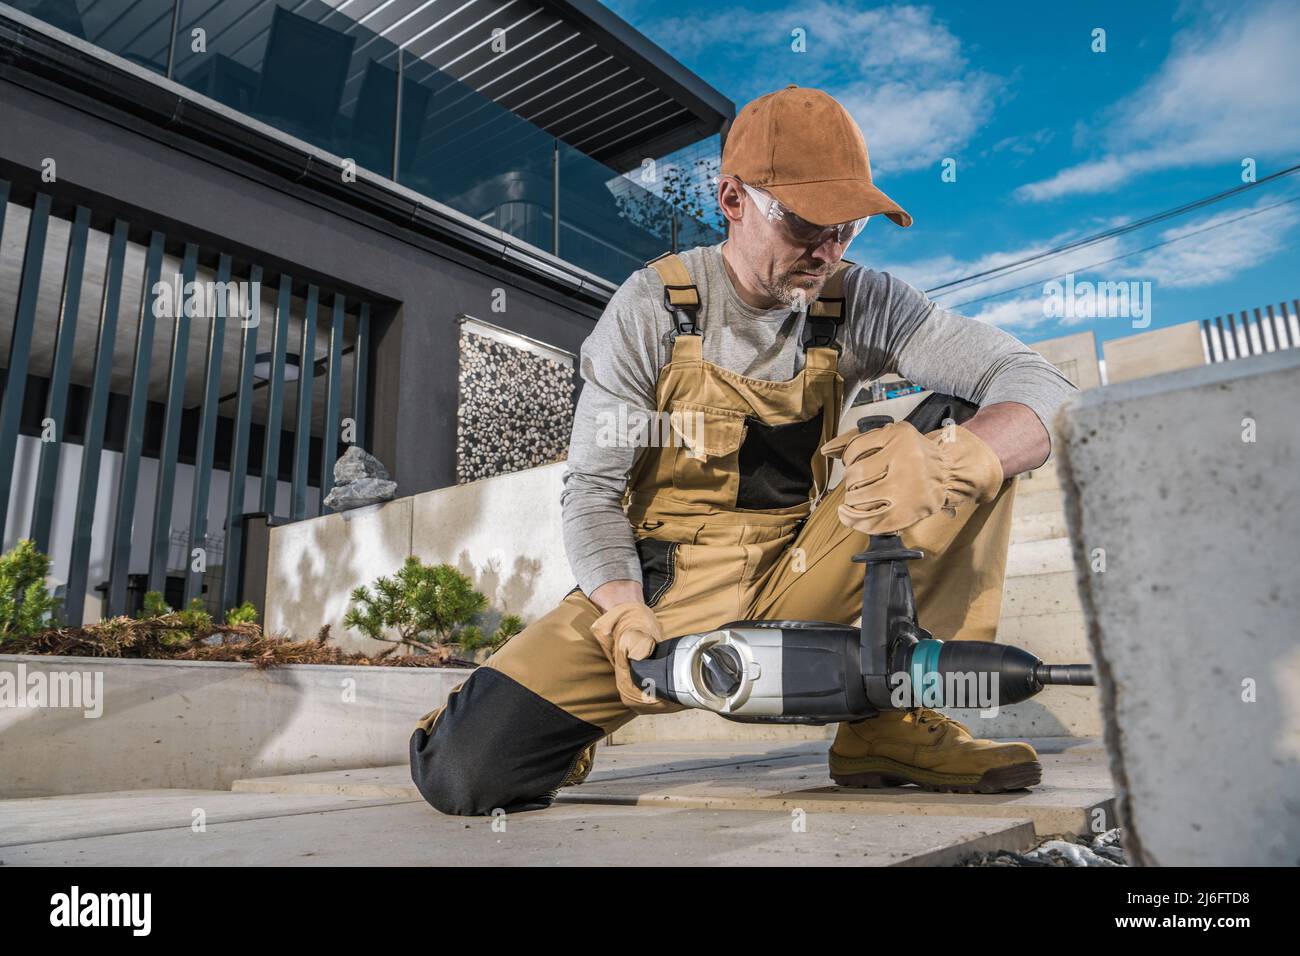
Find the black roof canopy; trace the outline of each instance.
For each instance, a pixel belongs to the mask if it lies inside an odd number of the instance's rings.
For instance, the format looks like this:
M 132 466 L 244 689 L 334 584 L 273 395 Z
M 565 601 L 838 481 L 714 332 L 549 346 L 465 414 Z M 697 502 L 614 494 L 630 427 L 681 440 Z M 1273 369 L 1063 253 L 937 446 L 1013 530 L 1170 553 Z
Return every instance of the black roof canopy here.
M 396 46 L 591 157 L 621 173 L 638 166 L 645 157 L 658 158 L 714 134 L 724 133 L 735 113 L 733 103 L 595 0 L 351 0 L 337 4 L 328 21 L 337 28 L 342 17 L 356 22 L 366 41 Z M 496 29 L 503 31 L 504 49 L 490 41 Z

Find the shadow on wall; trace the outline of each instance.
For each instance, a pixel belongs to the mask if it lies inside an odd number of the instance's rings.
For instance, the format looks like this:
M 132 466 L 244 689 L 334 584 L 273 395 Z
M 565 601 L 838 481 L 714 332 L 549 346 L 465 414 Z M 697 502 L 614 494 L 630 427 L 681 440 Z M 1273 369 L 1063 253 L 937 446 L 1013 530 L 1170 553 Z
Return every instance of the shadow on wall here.
M 504 615 L 514 613 L 523 616 L 525 625 L 531 622 L 523 612 L 534 596 L 543 568 L 542 560 L 518 555 L 508 576 L 503 576 L 500 559 L 492 558 L 484 562 L 482 569 L 476 568 L 467 549 L 462 549 L 458 555 L 455 568 L 470 579 L 472 586 L 486 596 L 490 605 L 482 615 L 482 626 L 484 633 L 489 635 L 495 631 Z M 564 596 L 556 595 L 555 604 Z
M 399 527 L 409 526 L 410 499 L 369 506 L 292 525 L 295 535 L 281 537 L 274 547 L 288 552 L 294 571 L 291 581 L 281 578 L 276 587 L 268 589 L 266 620 L 271 630 L 298 640 L 314 639 L 323 625 L 330 624 L 330 643 L 349 651 L 376 653 L 392 646 L 343 627 L 342 620 L 350 604 L 350 593 L 357 585 L 370 585 L 380 575 L 390 575 L 399 570 L 408 550 L 406 546 L 393 547 L 393 536 L 384 534 L 385 526 L 396 521 Z M 409 531 L 400 536 L 401 541 L 409 541 Z M 279 564 L 279 558 L 273 556 L 272 565 Z M 290 556 L 297 551 L 296 561 Z

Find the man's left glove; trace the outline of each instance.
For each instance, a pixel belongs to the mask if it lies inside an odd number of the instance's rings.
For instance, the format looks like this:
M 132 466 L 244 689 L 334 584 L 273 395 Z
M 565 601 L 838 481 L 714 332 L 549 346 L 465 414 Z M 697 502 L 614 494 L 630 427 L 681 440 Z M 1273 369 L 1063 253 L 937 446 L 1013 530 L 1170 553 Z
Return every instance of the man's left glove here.
M 822 454 L 843 459 L 845 495 L 838 512 L 842 524 L 866 534 L 896 533 L 943 509 L 952 514 L 958 505 L 967 501 L 984 502 L 994 499 L 1005 478 L 998 455 L 981 439 L 961 425 L 952 424 L 922 436 L 910 422 L 896 422 L 865 433 L 845 432 L 821 447 Z
M 658 642 L 664 639 L 661 627 L 652 609 L 646 603 L 633 601 L 614 605 L 592 623 L 592 632 L 614 669 L 616 685 L 621 700 L 630 709 L 641 714 L 673 713 L 687 708 L 682 705 L 654 697 L 651 688 L 642 689 L 630 673 L 629 660 L 642 660 L 652 655 Z

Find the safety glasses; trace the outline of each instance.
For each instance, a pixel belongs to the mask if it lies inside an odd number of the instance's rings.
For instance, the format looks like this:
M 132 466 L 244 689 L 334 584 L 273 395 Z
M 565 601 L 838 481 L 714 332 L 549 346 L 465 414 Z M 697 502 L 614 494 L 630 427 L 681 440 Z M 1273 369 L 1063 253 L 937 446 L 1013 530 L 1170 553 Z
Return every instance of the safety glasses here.
M 782 206 L 779 200 L 737 179 L 768 221 L 779 223 L 790 240 L 799 245 L 819 245 L 830 238 L 841 244 L 846 244 L 863 231 L 871 216 L 835 225 L 823 226 L 811 223 Z

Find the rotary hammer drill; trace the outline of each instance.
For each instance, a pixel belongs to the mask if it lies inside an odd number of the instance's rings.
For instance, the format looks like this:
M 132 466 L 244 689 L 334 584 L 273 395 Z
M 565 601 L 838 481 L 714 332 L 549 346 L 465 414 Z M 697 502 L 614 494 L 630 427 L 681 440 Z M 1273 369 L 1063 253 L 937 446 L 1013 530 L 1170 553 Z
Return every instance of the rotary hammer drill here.
M 652 656 L 629 664 L 637 684 L 661 699 L 714 712 L 727 719 L 755 723 L 821 724 L 861 720 L 882 710 L 915 707 L 990 707 L 1020 703 L 1052 684 L 1093 686 L 1093 669 L 1091 664 L 1047 664 L 1021 648 L 992 642 L 939 640 L 919 625 L 907 562 L 924 557 L 922 552 L 905 548 L 898 534 L 870 535 L 868 547 L 851 559 L 865 566 L 860 628 L 819 621 L 743 620 L 661 642 Z M 868 416 L 857 422 L 863 433 L 893 422 L 889 416 Z

